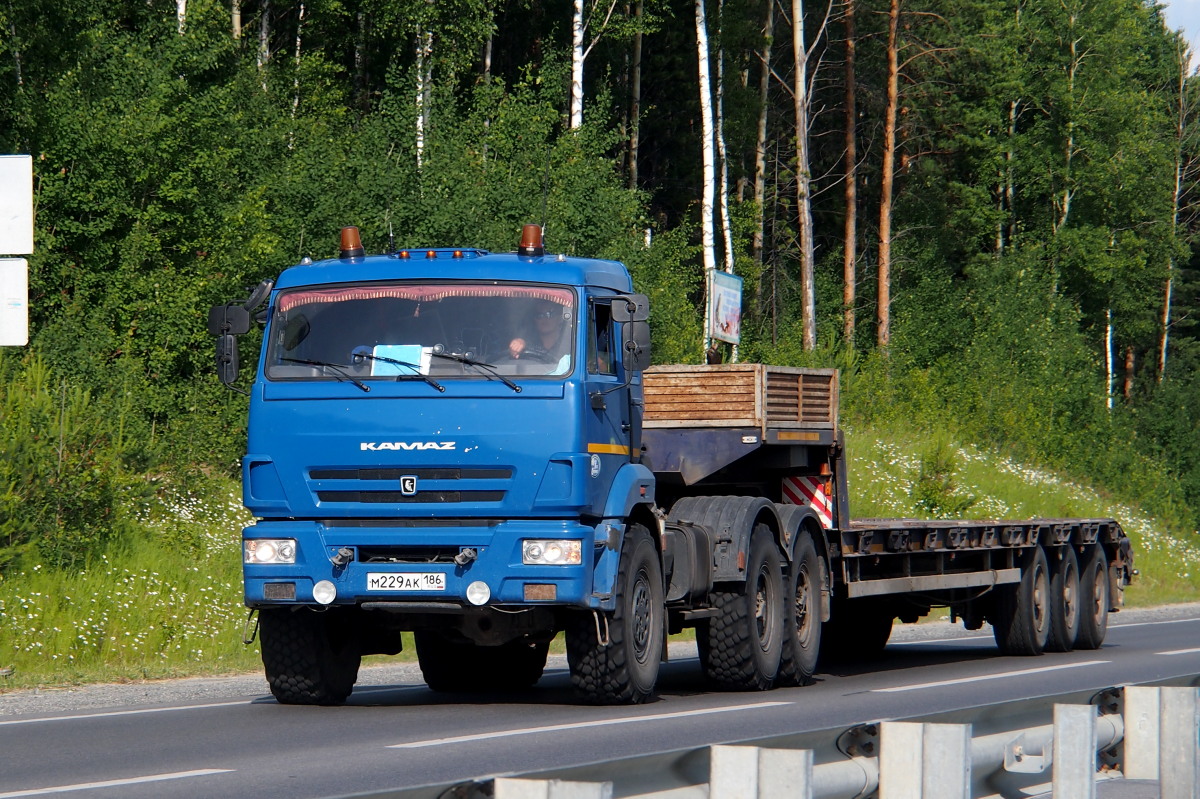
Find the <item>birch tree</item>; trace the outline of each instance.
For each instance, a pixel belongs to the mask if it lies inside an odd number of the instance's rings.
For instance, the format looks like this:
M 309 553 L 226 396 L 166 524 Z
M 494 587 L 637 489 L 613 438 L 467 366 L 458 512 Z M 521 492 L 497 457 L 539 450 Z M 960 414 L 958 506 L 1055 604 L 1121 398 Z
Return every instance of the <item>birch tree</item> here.
M 716 169 L 714 147 L 713 101 L 708 38 L 705 10 L 705 0 L 695 0 L 695 17 L 699 96 L 701 115 L 701 149 L 703 172 L 701 215 L 703 263 L 706 280 L 706 307 L 704 329 L 704 345 L 706 350 L 710 345 L 712 336 L 710 306 L 712 301 L 711 292 L 712 273 L 716 271 L 714 228 L 714 212 L 716 181 Z
M 844 101 L 844 199 L 843 252 L 843 339 L 848 350 L 853 351 L 855 342 L 857 265 L 857 148 L 856 42 L 856 0 L 847 0 L 843 18 L 845 34 Z
M 607 7 L 603 6 L 603 0 L 595 0 L 590 8 L 591 20 L 585 16 L 589 10 L 586 0 L 573 0 L 571 82 L 569 121 L 569 127 L 574 130 L 583 124 L 583 95 L 584 63 L 596 44 L 600 40 L 612 19 L 617 6 L 617 0 L 608 0 Z M 589 43 L 585 43 L 589 26 L 599 14 L 603 15 Z
M 881 175 L 877 285 L 877 347 L 886 352 L 890 343 L 890 291 L 892 251 L 892 208 L 895 165 L 897 115 L 899 99 L 899 67 L 898 50 L 899 0 L 889 0 L 885 89 L 886 105 L 883 123 L 883 153 Z
M 809 119 L 808 52 L 805 40 L 803 0 L 792 0 L 792 15 L 794 70 L 793 96 L 794 100 L 797 170 L 796 190 L 797 194 L 798 224 L 801 250 L 800 259 L 802 306 L 802 346 L 805 351 L 813 351 L 816 345 L 813 224 L 810 193 L 811 175 L 808 138 Z

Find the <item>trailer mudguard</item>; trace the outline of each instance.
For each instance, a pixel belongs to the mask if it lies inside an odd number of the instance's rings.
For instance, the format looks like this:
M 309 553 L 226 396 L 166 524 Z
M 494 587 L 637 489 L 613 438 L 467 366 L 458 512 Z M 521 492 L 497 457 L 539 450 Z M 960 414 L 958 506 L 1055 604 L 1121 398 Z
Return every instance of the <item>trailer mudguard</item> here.
M 764 521 L 771 526 L 773 533 L 778 536 L 781 526 L 774 504 L 762 497 L 706 496 L 702 497 L 685 497 L 674 504 L 669 515 L 669 521 L 690 522 L 707 527 L 713 536 L 714 582 L 740 582 L 746 579 L 746 563 L 751 533 L 757 521 Z
M 781 546 L 788 561 L 792 560 L 798 535 L 806 523 L 810 524 L 816 529 L 821 529 L 822 525 L 814 510 L 810 506 L 790 504 L 776 504 L 775 508 L 780 520 L 780 527 Z M 824 544 L 820 536 L 814 536 L 814 543 L 822 556 L 826 556 Z

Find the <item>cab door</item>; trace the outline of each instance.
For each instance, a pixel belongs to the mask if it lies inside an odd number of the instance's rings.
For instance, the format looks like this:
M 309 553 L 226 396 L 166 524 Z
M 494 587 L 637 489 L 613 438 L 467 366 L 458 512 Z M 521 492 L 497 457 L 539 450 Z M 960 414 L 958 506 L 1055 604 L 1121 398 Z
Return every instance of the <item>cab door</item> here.
M 620 353 L 619 326 L 614 324 L 612 317 L 611 298 L 594 297 L 588 302 L 586 358 L 584 368 L 587 397 L 585 408 L 588 451 L 591 456 L 591 467 L 597 492 L 592 494 L 593 502 L 604 503 L 614 475 L 620 467 L 631 460 L 631 420 L 629 390 L 624 381 L 625 374 L 619 360 Z

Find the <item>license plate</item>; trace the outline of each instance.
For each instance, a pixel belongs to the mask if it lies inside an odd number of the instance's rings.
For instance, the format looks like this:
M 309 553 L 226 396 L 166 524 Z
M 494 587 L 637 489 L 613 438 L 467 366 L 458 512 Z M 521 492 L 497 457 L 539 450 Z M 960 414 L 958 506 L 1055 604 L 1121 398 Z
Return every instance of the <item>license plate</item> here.
M 436 572 L 432 573 L 367 573 L 367 591 L 424 591 L 441 592 L 446 590 L 446 577 L 444 573 Z

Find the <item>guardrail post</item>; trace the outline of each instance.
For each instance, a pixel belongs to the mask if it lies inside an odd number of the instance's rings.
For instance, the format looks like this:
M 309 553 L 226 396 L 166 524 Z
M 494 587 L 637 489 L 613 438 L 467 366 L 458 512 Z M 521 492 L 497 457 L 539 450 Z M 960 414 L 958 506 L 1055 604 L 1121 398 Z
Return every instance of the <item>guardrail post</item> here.
M 600 783 L 510 778 L 496 778 L 493 783 L 494 789 L 494 799 L 613 799 L 613 787 L 611 782 Z
M 910 722 L 884 722 L 881 726 L 879 799 L 971 799 L 971 724 L 941 724 Z
M 1095 799 L 1096 794 L 1097 726 L 1096 708 L 1091 705 L 1075 705 L 1055 704 L 1054 711 L 1053 765 L 1053 794 L 1056 799 Z
M 770 749 L 748 746 L 715 745 L 710 747 L 710 763 L 709 796 L 713 799 L 773 799 L 786 796 L 790 799 L 812 799 L 813 753 L 809 750 Z
M 1200 794 L 1200 752 L 1196 741 L 1200 728 L 1199 693 L 1196 688 L 1127 686 L 1125 690 L 1126 731 L 1123 768 L 1126 778 L 1159 779 L 1161 799 L 1191 799 Z

